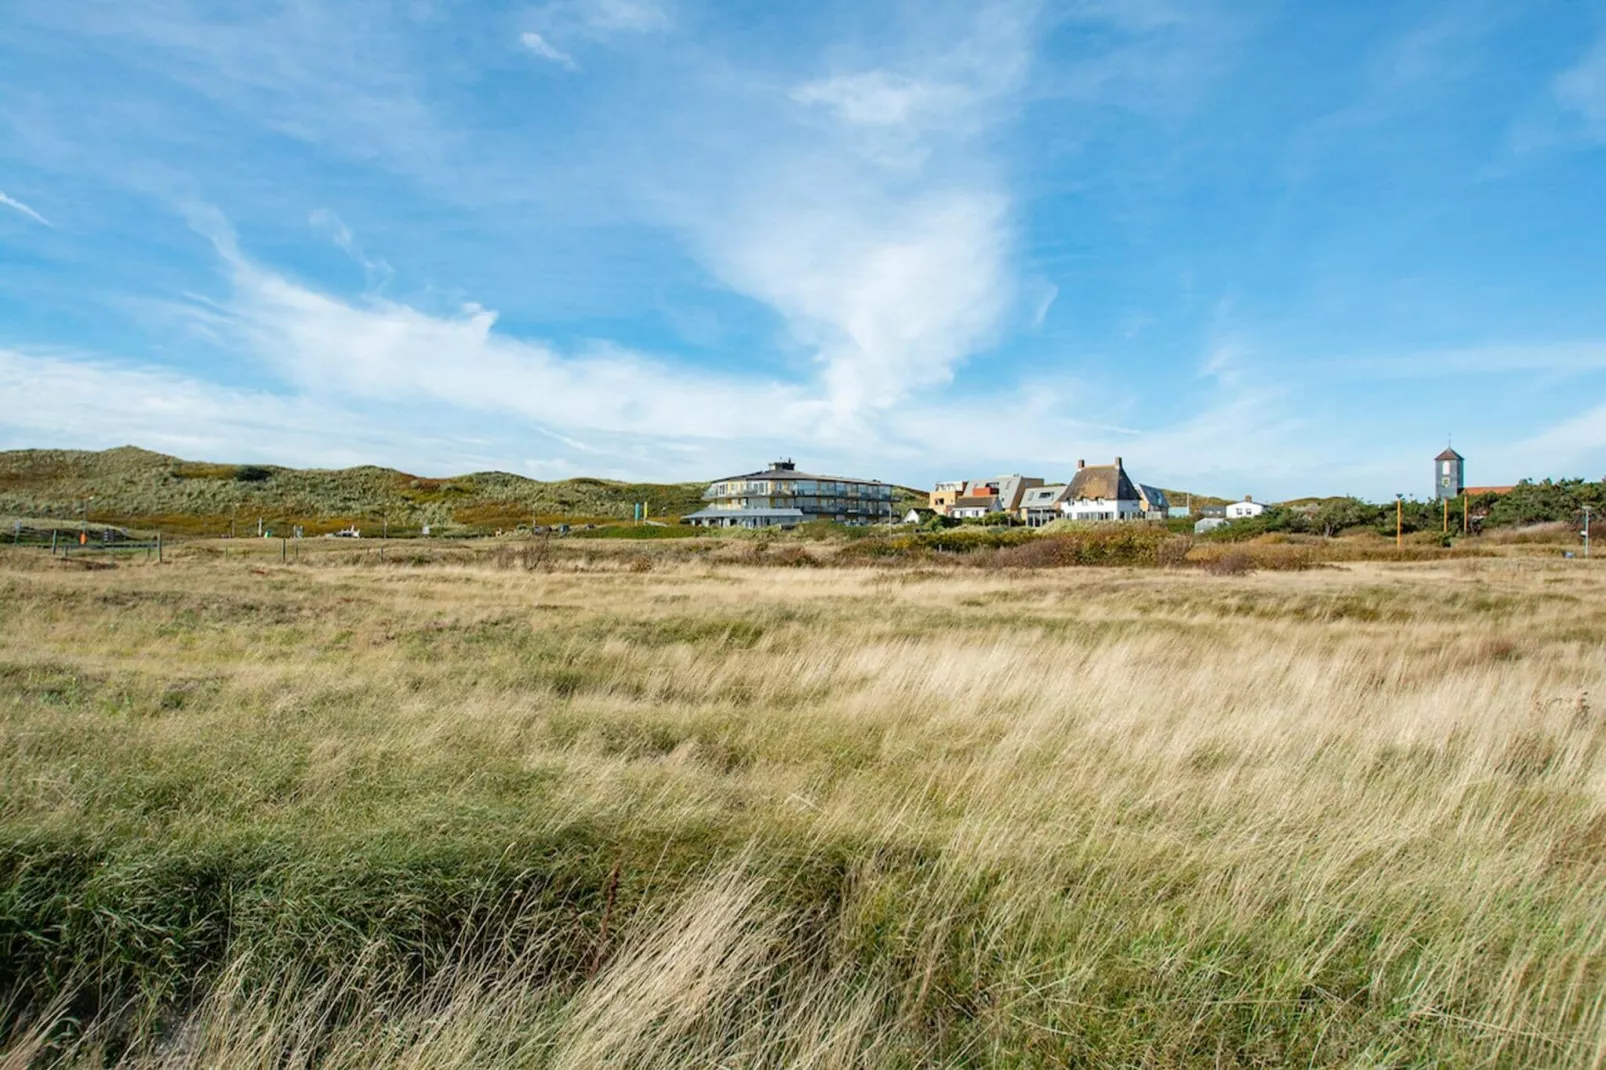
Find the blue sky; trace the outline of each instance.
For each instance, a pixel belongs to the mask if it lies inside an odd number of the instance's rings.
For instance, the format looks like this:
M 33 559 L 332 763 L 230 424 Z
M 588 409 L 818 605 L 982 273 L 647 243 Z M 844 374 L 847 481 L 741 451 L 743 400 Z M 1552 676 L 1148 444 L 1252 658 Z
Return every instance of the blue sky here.
M 379 462 L 430 475 L 497 467 L 546 479 L 576 474 L 657 479 L 709 479 L 789 454 L 805 466 L 916 484 L 1018 471 L 1054 478 L 1118 454 L 1142 481 L 1231 495 L 1430 493 L 1431 459 L 1452 431 L 1473 483 L 1606 474 L 1606 3 L 1031 2 L 718 4 L 697 0 L 555 0 L 549 3 L 92 1 L 16 5 L 0 23 L 0 447 L 140 445 L 189 457 L 329 466 Z

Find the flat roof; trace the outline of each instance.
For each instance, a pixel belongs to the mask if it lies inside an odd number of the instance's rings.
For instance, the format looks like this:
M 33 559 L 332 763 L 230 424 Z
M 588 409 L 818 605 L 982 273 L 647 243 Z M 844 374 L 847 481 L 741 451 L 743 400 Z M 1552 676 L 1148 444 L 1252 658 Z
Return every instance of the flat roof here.
M 767 470 L 745 474 L 722 477 L 711 482 L 718 483 L 742 480 L 808 480 L 883 485 L 883 481 L 870 479 L 814 474 L 788 469 L 771 468 Z

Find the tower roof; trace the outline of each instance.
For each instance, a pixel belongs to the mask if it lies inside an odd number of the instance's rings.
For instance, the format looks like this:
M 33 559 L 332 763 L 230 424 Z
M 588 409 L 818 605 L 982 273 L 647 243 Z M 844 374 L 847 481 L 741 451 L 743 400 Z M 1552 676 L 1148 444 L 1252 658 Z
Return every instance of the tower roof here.
M 1458 461 L 1465 459 L 1452 448 L 1448 447 L 1435 458 L 1436 461 Z

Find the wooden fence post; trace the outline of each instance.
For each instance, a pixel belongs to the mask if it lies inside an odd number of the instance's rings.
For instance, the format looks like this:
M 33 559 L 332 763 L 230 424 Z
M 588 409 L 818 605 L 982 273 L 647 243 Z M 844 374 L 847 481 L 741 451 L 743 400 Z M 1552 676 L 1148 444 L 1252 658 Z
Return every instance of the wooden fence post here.
M 158 565 L 163 562 L 163 546 L 162 535 L 159 531 L 156 536 L 156 553 Z

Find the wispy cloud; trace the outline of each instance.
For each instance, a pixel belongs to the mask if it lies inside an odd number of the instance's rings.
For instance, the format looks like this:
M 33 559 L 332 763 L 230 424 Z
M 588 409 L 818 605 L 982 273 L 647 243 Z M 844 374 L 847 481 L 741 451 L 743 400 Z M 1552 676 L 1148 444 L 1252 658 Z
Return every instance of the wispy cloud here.
M 256 263 L 241 252 L 232 233 L 219 228 L 213 213 L 197 212 L 197 223 L 207 230 L 227 267 L 233 291 L 223 302 L 192 306 L 190 316 L 215 336 L 235 344 L 299 390 L 322 396 L 441 403 L 465 409 L 509 413 L 541 421 L 548 428 L 631 435 L 650 428 L 652 433 L 685 438 L 759 437 L 779 427 L 799 427 L 822 419 L 821 403 L 799 388 L 767 380 L 721 377 L 666 363 L 605 343 L 593 343 L 578 353 L 563 353 L 548 345 L 511 337 L 495 329 L 498 314 L 473 303 L 451 315 L 430 314 L 404 303 L 374 297 L 359 303 L 324 294 Z
M 598 31 L 611 32 L 645 33 L 667 30 L 672 24 L 671 16 L 665 7 L 650 0 L 581 0 L 581 2 L 570 5 L 580 19 Z
M 0 348 L 0 398 L 28 398 L 27 405 L 7 405 L 0 440 L 13 447 L 55 443 L 102 448 L 130 443 L 190 457 L 225 457 L 242 460 L 274 460 L 317 465 L 356 464 L 390 454 L 400 463 L 426 459 L 432 450 L 443 450 L 460 464 L 475 457 L 458 442 L 427 436 L 414 447 L 398 441 L 382 421 L 371 421 L 348 409 L 303 397 L 285 397 L 264 391 L 227 389 L 168 369 L 143 367 L 56 353 L 28 353 Z
M 653 0 L 552 0 L 537 11 L 538 22 L 544 26 L 553 26 L 595 37 L 619 34 L 643 34 L 663 32 L 672 28 L 674 21 L 669 8 Z
M 1583 472 L 1575 470 L 1567 474 L 1597 479 L 1606 479 L 1602 472 L 1606 470 L 1606 403 L 1595 405 L 1562 420 L 1520 443 L 1519 452 L 1540 467 L 1529 470 L 1555 471 L 1557 467 L 1575 465 L 1582 461 L 1596 467 L 1591 471 Z
M 999 0 L 937 10 L 917 44 L 896 39 L 858 50 L 880 62 L 817 73 L 789 88 L 779 110 L 763 79 L 755 77 L 744 109 L 723 113 L 729 140 L 715 141 L 710 159 L 649 199 L 688 236 L 693 253 L 726 285 L 775 309 L 819 366 L 834 425 L 844 433 L 951 379 L 957 366 L 993 341 L 1012 314 L 1031 315 L 1019 302 L 1013 208 L 999 161 L 980 145 L 980 134 L 1002 129 L 1014 116 L 1008 100 L 1020 87 L 1033 45 L 1033 5 Z
M 4 205 L 17 211 L 48 227 L 54 226 L 49 220 L 26 204 L 9 196 L 0 190 L 0 205 Z
M 1341 359 L 1307 363 L 1307 370 L 1316 379 L 1450 379 L 1482 376 L 1548 374 L 1569 375 L 1606 371 L 1606 339 L 1584 339 L 1541 344 L 1507 345 L 1494 344 L 1458 349 L 1435 350 L 1384 356 L 1365 354 L 1347 354 Z
M 541 34 L 533 31 L 526 31 L 520 35 L 520 40 L 524 47 L 533 53 L 564 68 L 571 70 L 577 69 L 577 65 L 571 56 L 550 44 Z
M 882 70 L 872 70 L 806 82 L 792 91 L 791 98 L 799 103 L 823 105 L 848 123 L 876 126 L 903 125 L 929 118 L 949 118 L 970 99 L 967 90 L 960 86 L 920 80 Z
M 1583 135 L 1592 139 L 1606 139 L 1606 34 L 1603 34 L 1579 62 L 1556 77 L 1552 87 L 1555 100 L 1561 109 L 1579 123 Z
M 353 233 L 338 214 L 327 208 L 320 208 L 311 213 L 308 221 L 313 228 L 324 233 L 354 262 L 363 268 L 367 288 L 372 289 L 382 286 L 394 276 L 394 270 L 386 260 L 368 257 Z

